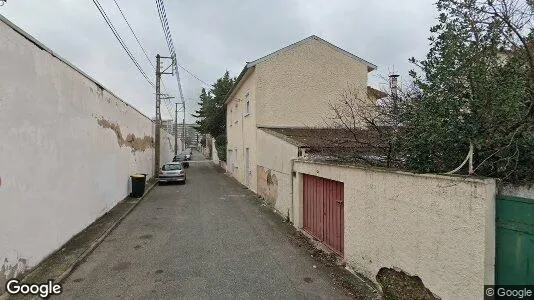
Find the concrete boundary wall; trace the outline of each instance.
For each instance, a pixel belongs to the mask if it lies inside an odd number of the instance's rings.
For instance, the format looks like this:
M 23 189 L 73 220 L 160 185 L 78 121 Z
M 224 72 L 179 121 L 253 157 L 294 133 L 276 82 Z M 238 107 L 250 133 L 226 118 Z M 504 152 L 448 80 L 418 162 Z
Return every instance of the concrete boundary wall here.
M 295 227 L 302 228 L 302 173 L 344 182 L 344 227 L 345 249 L 344 258 L 349 266 L 376 282 L 378 272 L 383 268 L 401 270 L 409 275 L 418 276 L 429 290 L 443 299 L 483 299 L 483 284 L 494 284 L 495 238 L 495 203 L 496 185 L 494 179 L 478 179 L 433 175 L 418 175 L 410 173 L 388 171 L 297 160 L 294 165 L 297 175 L 294 187 Z
M 4 18 L 0 16 L 0 209 L 0 285 L 3 289 L 5 279 L 19 275 L 36 265 L 44 258 L 127 196 L 131 190 L 129 176 L 133 173 L 153 174 L 154 148 L 154 126 L 151 120 L 75 67 L 70 64 Z M 162 133 L 161 162 L 170 160 L 173 140 L 168 133 Z
M 212 156 L 211 158 L 214 163 L 218 165 L 219 165 L 220 161 L 217 150 L 215 146 L 215 138 L 211 138 L 211 150 Z
M 291 219 L 293 215 L 292 206 L 292 183 L 293 179 L 292 174 L 292 160 L 298 157 L 298 147 L 271 134 L 263 129 L 257 129 L 257 143 L 262 146 L 257 146 L 257 164 L 255 172 L 257 172 L 257 193 L 262 197 L 281 215 L 285 218 Z

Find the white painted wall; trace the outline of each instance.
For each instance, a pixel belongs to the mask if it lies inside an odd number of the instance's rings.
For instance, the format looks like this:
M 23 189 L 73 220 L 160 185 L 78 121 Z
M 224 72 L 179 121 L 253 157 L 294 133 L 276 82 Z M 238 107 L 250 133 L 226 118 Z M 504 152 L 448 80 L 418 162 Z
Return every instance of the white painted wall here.
M 258 170 L 253 170 L 258 173 L 257 180 L 258 194 L 265 197 L 265 194 L 274 194 L 268 190 L 276 187 L 276 196 L 274 208 L 284 217 L 290 216 L 291 221 L 293 216 L 292 197 L 292 159 L 296 159 L 298 154 L 298 147 L 273 135 L 273 132 L 266 129 L 259 128 L 257 131 L 257 140 L 258 144 L 257 151 L 257 166 Z M 262 170 L 270 170 L 276 177 L 276 186 L 269 185 L 261 174 Z
M 167 162 L 171 162 L 174 156 L 174 136 L 166 131 L 162 130 L 161 133 L 160 151 L 160 155 L 161 165 L 162 165 Z M 183 151 L 180 138 L 179 140 L 178 138 L 178 147 L 177 152 L 180 153 Z M 152 152 L 154 152 L 153 150 L 152 148 Z M 149 175 L 152 176 L 152 174 Z
M 418 175 L 407 173 L 297 161 L 293 167 L 299 174 L 294 185 L 294 202 L 296 207 L 295 226 L 302 228 L 302 174 L 308 174 L 344 182 L 345 259 L 349 266 L 373 280 L 381 267 L 399 268 L 411 275 L 419 276 L 427 288 L 443 299 L 483 299 L 483 284 L 494 284 L 495 238 L 495 198 L 496 188 L 494 179 L 472 179 L 448 176 L 428 175 Z
M 18 270 L 14 274 L 32 267 L 110 209 L 130 193 L 129 175 L 133 173 L 153 174 L 154 149 L 150 140 L 153 136 L 154 127 L 151 120 L 67 64 L 51 54 L 49 50 L 39 48 L 0 18 L 0 213 L 0 268 L 8 269 L 0 277 L 0 283 L 10 271 Z M 124 139 L 130 134 L 136 135 L 135 143 L 146 148 L 135 150 L 125 144 L 121 145 L 115 131 L 100 123 L 116 123 Z M 169 160 L 170 154 L 164 132 L 162 144 L 162 161 Z
M 510 196 L 526 198 L 530 199 L 534 199 L 534 185 L 515 185 L 507 184 L 505 185 L 501 185 L 499 188 L 499 194 L 503 196 Z
M 234 91 L 233 96 L 226 106 L 227 120 L 227 149 L 232 150 L 232 154 L 234 161 L 234 168 L 230 170 L 232 175 L 242 184 L 246 186 L 252 191 L 257 192 L 256 164 L 257 166 L 256 133 L 256 75 L 255 71 L 250 71 L 247 76 L 243 78 L 241 83 L 238 88 Z M 246 149 L 249 148 L 249 156 L 248 167 L 246 163 Z M 249 112 L 246 111 L 246 106 L 247 100 L 249 103 Z
M 218 165 L 220 161 L 219 159 L 217 150 L 215 146 L 215 138 L 211 138 L 212 148 L 212 161 L 216 164 Z

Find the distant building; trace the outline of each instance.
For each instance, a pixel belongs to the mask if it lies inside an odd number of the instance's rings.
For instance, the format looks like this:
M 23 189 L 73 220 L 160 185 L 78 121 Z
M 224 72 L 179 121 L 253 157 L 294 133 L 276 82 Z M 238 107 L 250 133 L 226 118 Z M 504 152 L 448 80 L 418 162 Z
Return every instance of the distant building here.
M 198 143 L 199 143 L 202 136 L 195 128 L 196 124 L 185 124 L 185 137 L 186 147 L 197 147 Z M 162 120 L 161 129 L 167 132 L 172 135 L 175 135 L 175 121 L 171 119 L 166 120 Z M 183 140 L 184 133 L 183 126 L 182 122 L 177 124 L 178 138 L 181 142 Z

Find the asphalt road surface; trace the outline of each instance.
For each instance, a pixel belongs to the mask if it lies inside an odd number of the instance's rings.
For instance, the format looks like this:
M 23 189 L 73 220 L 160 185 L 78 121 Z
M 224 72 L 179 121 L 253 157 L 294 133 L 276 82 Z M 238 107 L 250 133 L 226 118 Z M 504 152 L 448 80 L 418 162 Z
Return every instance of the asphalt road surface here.
M 54 299 L 346 299 L 349 295 L 335 284 L 326 272 L 314 267 L 317 263 L 306 252 L 289 241 L 287 234 L 275 224 L 281 220 L 262 212 L 252 193 L 220 171 L 211 162 L 192 162 L 187 172 L 187 183 L 162 185 L 155 188 L 136 208 L 69 277 L 63 285 L 63 294 Z M 193 161 L 204 160 L 198 152 L 193 155 Z

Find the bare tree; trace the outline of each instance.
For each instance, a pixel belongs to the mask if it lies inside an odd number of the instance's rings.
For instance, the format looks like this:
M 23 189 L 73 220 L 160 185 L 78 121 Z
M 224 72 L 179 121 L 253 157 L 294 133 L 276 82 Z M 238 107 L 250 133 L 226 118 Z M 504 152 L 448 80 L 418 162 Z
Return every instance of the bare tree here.
M 391 94 L 368 87 L 364 93 L 360 87 L 351 87 L 341 93 L 339 100 L 328 103 L 333 114 L 329 119 L 334 128 L 346 134 L 330 136 L 325 138 L 334 146 L 345 147 L 345 151 L 337 151 L 338 156 L 352 157 L 371 165 L 389 167 L 400 167 L 401 163 L 395 152 L 394 141 L 400 130 L 399 112 L 400 98 L 397 89 Z

